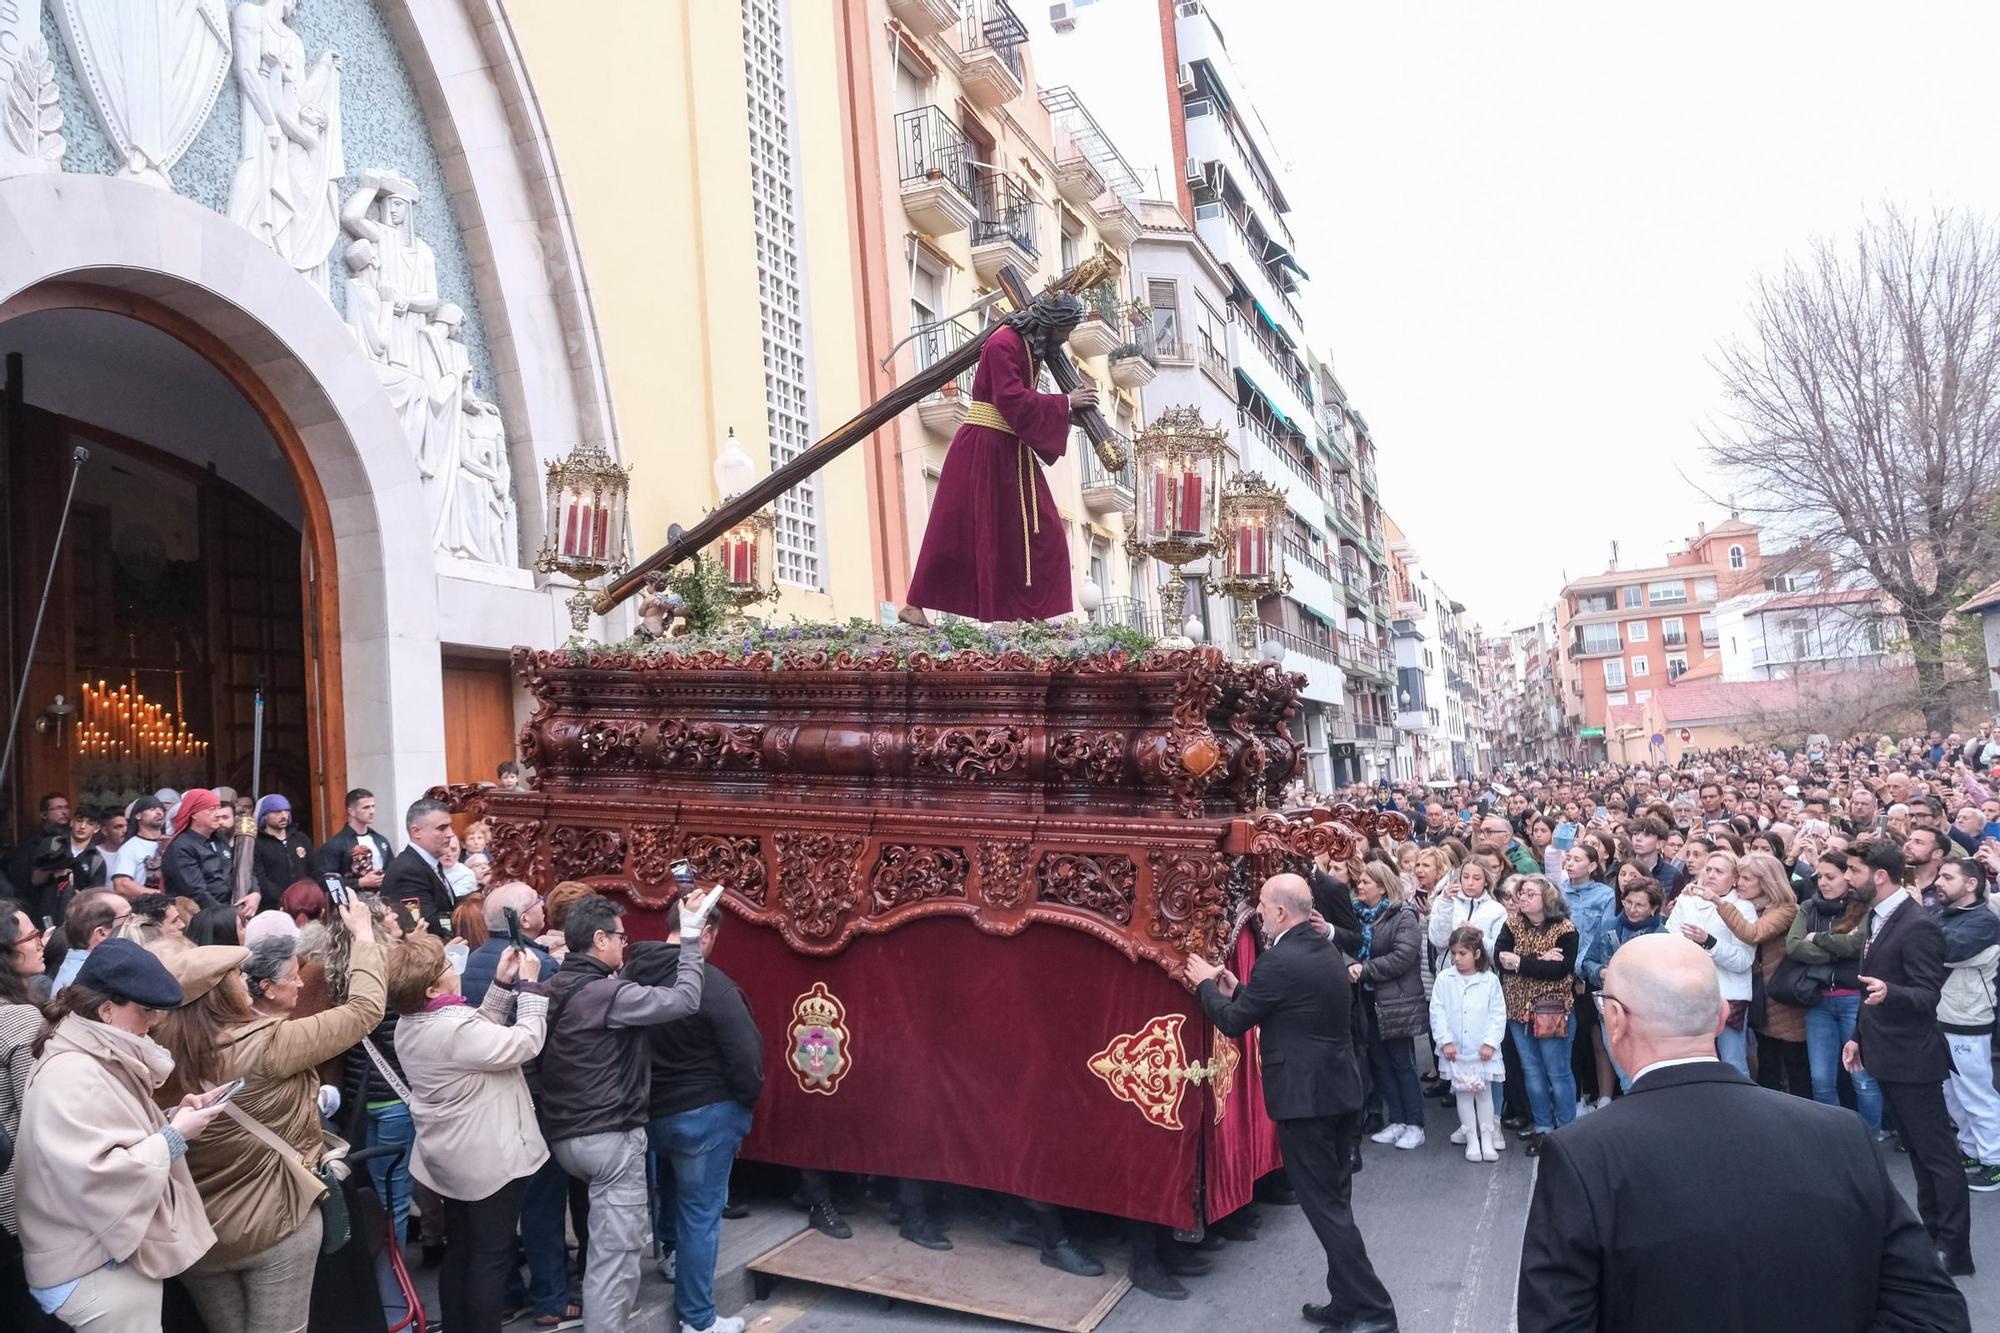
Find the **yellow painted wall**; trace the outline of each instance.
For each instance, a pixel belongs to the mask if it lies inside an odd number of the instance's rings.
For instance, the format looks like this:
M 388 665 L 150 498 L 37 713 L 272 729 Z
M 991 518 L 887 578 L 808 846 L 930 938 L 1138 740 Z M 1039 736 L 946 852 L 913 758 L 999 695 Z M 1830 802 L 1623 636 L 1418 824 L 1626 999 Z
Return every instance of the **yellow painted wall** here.
M 641 555 L 663 543 L 669 523 L 690 524 L 718 500 L 710 471 L 725 431 L 733 426 L 744 449 L 766 471 L 769 452 L 750 184 L 750 149 L 740 8 L 733 0 L 593 0 L 587 22 L 569 0 L 516 0 L 508 14 L 551 134 L 597 315 L 623 460 L 633 465 L 631 517 L 635 548 Z M 845 259 L 848 207 L 839 128 L 832 6 L 792 5 L 795 89 L 816 422 L 821 432 L 853 415 L 858 397 L 851 267 Z M 820 538 L 827 593 L 784 587 L 779 617 L 873 616 L 859 453 L 851 453 L 821 474 Z

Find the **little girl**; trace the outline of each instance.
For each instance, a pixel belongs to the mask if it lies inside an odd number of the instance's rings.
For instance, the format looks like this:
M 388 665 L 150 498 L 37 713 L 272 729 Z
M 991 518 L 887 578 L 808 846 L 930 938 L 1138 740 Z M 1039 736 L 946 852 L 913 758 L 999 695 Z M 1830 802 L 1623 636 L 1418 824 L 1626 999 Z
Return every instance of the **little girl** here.
M 1440 1076 L 1454 1083 L 1460 1126 L 1450 1141 L 1465 1144 L 1467 1161 L 1494 1162 L 1505 1143 L 1495 1122 L 1495 1084 L 1505 1080 L 1505 1067 L 1499 1053 L 1506 1029 L 1505 1002 L 1499 978 L 1492 969 L 1482 933 L 1477 927 L 1465 926 L 1454 930 L 1447 941 L 1452 967 L 1437 976 L 1431 997 L 1430 1027 L 1436 1041 Z M 1478 1091 L 1466 1091 L 1465 1084 L 1479 1079 Z

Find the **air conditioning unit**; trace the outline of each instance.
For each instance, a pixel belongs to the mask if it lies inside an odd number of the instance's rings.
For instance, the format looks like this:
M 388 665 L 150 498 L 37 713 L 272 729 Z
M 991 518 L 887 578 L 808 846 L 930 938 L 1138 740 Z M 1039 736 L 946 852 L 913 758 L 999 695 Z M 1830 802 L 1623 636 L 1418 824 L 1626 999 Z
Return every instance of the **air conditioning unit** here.
M 1177 68 L 1177 78 L 1178 90 L 1183 94 L 1191 94 L 1198 90 L 1190 64 L 1180 63 Z
M 1184 179 L 1190 186 L 1199 184 L 1205 180 L 1206 174 L 1204 164 L 1199 160 L 1193 157 L 1188 157 L 1185 162 Z
M 1049 16 L 1051 26 L 1056 33 L 1066 33 L 1075 29 L 1076 19 L 1073 6 L 1065 0 L 1058 0 L 1050 5 Z

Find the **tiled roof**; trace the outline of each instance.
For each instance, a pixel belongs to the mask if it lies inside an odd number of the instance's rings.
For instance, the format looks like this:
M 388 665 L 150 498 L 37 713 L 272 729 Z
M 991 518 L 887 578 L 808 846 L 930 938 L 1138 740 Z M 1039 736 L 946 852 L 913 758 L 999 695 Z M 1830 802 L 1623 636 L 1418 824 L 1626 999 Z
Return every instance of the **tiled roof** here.
M 1958 607 L 1958 612 L 1967 613 L 1983 610 L 2000 604 L 2000 581 L 1995 581 Z
M 1719 680 L 1688 681 L 1686 676 L 1658 695 L 1665 720 L 1674 725 L 1715 720 L 1729 720 L 1759 713 L 1778 713 L 1800 706 L 1802 698 L 1816 702 L 1844 696 L 1900 691 L 1908 687 L 1909 667 L 1885 671 L 1819 672 L 1767 681 L 1730 682 Z
M 1881 596 L 1879 589 L 1871 588 L 1850 589 L 1789 594 L 1765 603 L 1755 609 L 1761 612 L 1770 612 L 1856 604 L 1874 601 Z

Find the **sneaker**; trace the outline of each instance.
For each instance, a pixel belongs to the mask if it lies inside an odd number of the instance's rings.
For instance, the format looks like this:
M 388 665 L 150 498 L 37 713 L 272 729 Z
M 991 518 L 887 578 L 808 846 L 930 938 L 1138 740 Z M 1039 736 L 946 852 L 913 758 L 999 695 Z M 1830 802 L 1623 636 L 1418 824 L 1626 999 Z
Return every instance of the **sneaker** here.
M 1465 1159 L 1470 1162 L 1478 1162 L 1482 1160 L 1481 1147 L 1475 1142 L 1467 1142 L 1464 1151 Z
M 808 1211 L 808 1220 L 811 1228 L 833 1239 L 845 1240 L 852 1237 L 852 1229 L 829 1199 L 811 1205 Z
M 1594 1103 L 1587 1099 L 1580 1099 L 1577 1103 L 1575 1109 L 1575 1118 L 1580 1119 L 1590 1114 L 1596 1109 Z
M 1968 1173 L 1968 1188 L 1975 1192 L 1989 1192 L 2000 1191 L 2000 1165 L 1986 1165 L 1982 1164 L 1974 1171 Z
M 1961 1169 L 1969 1175 L 1981 1169 L 1983 1165 L 1977 1157 L 1961 1153 Z
M 1594 1104 L 1595 1108 L 1601 1110 L 1611 1105 L 1613 1100 L 1612 1096 L 1608 1095 L 1598 1097 Z
M 1394 1148 L 1405 1150 L 1412 1150 L 1422 1146 L 1425 1141 L 1425 1133 L 1423 1128 L 1418 1125 L 1403 1126 L 1401 1135 L 1394 1142 Z
M 1396 1143 L 1402 1135 L 1406 1127 L 1400 1124 L 1391 1123 L 1379 1131 L 1368 1136 L 1370 1141 L 1378 1144 L 1385 1145 Z
M 658 1261 L 658 1268 L 661 1275 L 665 1280 L 671 1282 L 675 1280 L 676 1274 L 676 1251 L 666 1250 L 660 1257 Z
M 742 1333 L 746 1326 L 744 1318 L 731 1316 L 717 1318 L 704 1329 L 697 1329 L 684 1321 L 680 1323 L 681 1333 Z
M 1506 1134 L 1497 1125 L 1492 1128 L 1490 1136 L 1483 1136 L 1492 1146 L 1496 1151 L 1505 1151 L 1508 1146 L 1508 1140 Z
M 1466 1129 L 1462 1126 L 1450 1133 L 1449 1142 L 1454 1145 L 1463 1145 L 1468 1143 L 1470 1137 Z
M 1482 1145 L 1480 1156 L 1480 1160 L 1488 1163 L 1497 1162 L 1498 1156 L 1495 1146 Z

